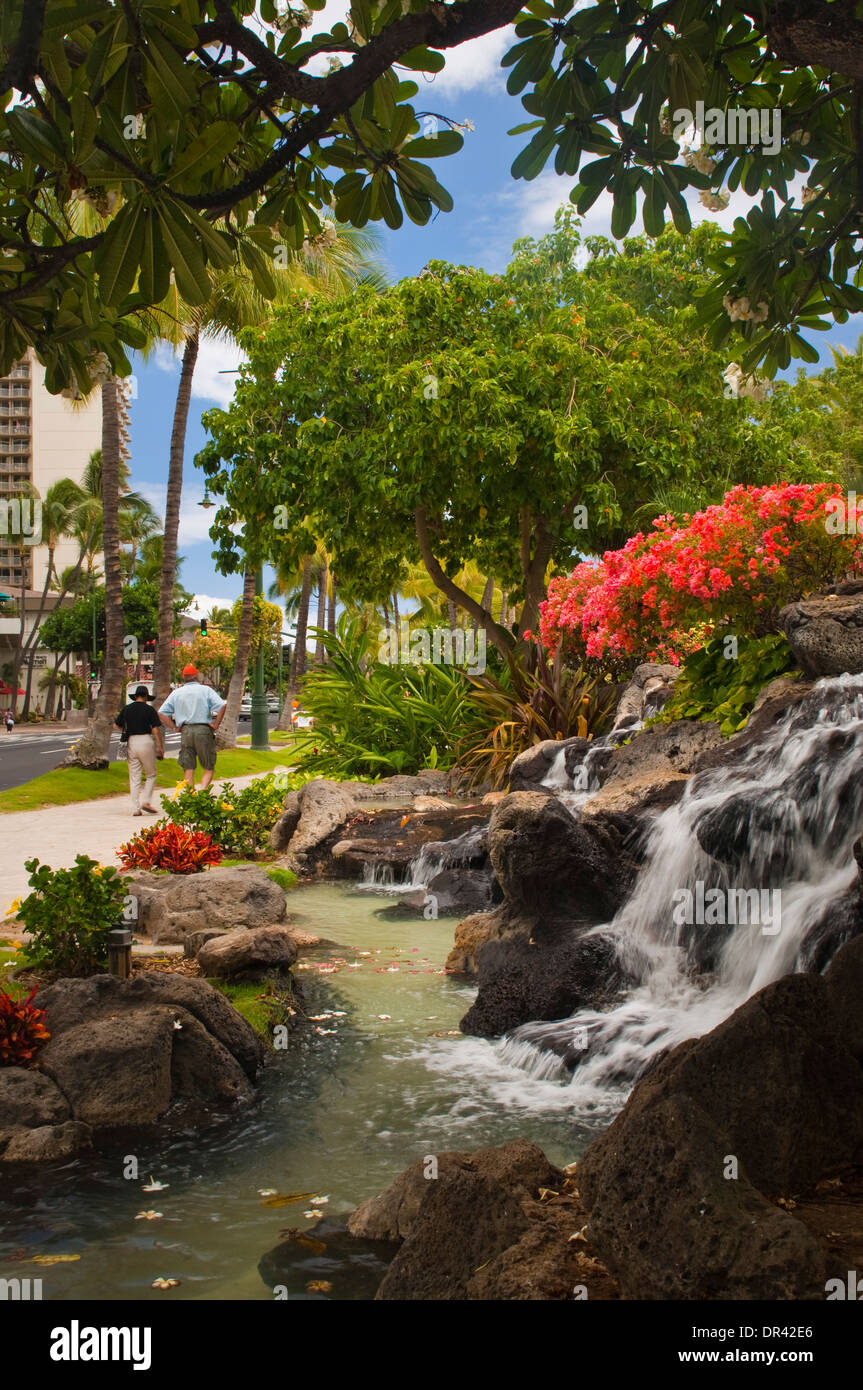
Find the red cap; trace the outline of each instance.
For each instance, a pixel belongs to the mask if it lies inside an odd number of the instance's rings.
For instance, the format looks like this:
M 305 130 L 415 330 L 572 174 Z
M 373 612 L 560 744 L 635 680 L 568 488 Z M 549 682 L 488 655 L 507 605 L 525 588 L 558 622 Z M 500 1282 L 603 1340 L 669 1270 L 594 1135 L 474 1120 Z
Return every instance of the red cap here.
M 183 668 L 182 674 L 183 678 L 195 677 L 199 674 L 197 669 L 195 666 L 190 664 Z

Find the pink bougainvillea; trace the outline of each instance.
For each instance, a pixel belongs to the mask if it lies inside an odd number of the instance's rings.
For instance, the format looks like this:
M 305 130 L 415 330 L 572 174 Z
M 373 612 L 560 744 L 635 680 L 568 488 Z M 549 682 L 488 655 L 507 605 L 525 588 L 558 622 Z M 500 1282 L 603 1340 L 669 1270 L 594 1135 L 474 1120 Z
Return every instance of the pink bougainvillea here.
M 677 661 L 703 643 L 715 626 L 735 622 L 746 632 L 770 630 L 781 606 L 858 566 L 861 541 L 851 518 L 845 535 L 831 521 L 840 489 L 838 484 L 782 484 L 762 487 L 736 486 L 719 504 L 678 521 L 671 515 L 658 518 L 651 533 L 634 535 L 623 548 L 579 565 L 569 577 L 551 580 L 546 601 L 540 605 L 540 636 L 552 653 L 563 643 L 578 655 L 618 664 L 632 657 Z

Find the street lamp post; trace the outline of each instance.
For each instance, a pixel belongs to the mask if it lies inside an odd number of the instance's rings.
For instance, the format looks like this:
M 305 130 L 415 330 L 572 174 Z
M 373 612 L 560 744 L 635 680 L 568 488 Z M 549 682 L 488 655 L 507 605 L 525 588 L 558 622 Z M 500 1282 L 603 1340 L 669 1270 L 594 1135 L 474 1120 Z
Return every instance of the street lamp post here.
M 268 707 L 264 686 L 264 671 L 265 653 L 263 639 L 258 646 L 254 670 L 254 685 L 251 702 L 251 749 L 264 750 L 269 749 Z M 257 596 L 263 596 L 263 568 L 259 567 L 256 573 L 255 591 Z

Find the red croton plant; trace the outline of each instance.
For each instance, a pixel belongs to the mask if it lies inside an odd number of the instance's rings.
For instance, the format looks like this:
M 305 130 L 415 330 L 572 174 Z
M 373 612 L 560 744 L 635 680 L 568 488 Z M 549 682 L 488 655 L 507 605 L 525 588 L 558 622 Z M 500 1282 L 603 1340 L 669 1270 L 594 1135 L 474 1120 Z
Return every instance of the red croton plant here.
M 48 1030 L 44 1027 L 45 1011 L 34 1006 L 32 1001 L 36 993 L 35 987 L 25 999 L 18 1000 L 0 989 L 0 1066 L 25 1067 L 33 1064 L 36 1054 L 50 1037 Z
M 200 872 L 210 865 L 220 864 L 222 857 L 222 850 L 204 831 L 193 831 L 171 822 L 147 827 L 119 848 L 118 855 L 124 869 L 165 870 L 172 873 L 185 874 Z

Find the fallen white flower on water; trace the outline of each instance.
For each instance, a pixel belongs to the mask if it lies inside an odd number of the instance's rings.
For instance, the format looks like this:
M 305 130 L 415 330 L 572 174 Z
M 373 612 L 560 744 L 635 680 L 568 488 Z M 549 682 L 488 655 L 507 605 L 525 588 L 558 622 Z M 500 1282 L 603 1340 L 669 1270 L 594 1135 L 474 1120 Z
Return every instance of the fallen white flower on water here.
M 143 1186 L 142 1190 L 146 1192 L 163 1190 L 169 1186 L 169 1185 L 158 1180 L 155 1180 L 151 1174 L 149 1184 Z
M 149 1220 L 162 1219 L 163 1213 L 150 1209 L 136 1213 L 135 1220 L 144 1219 Z

